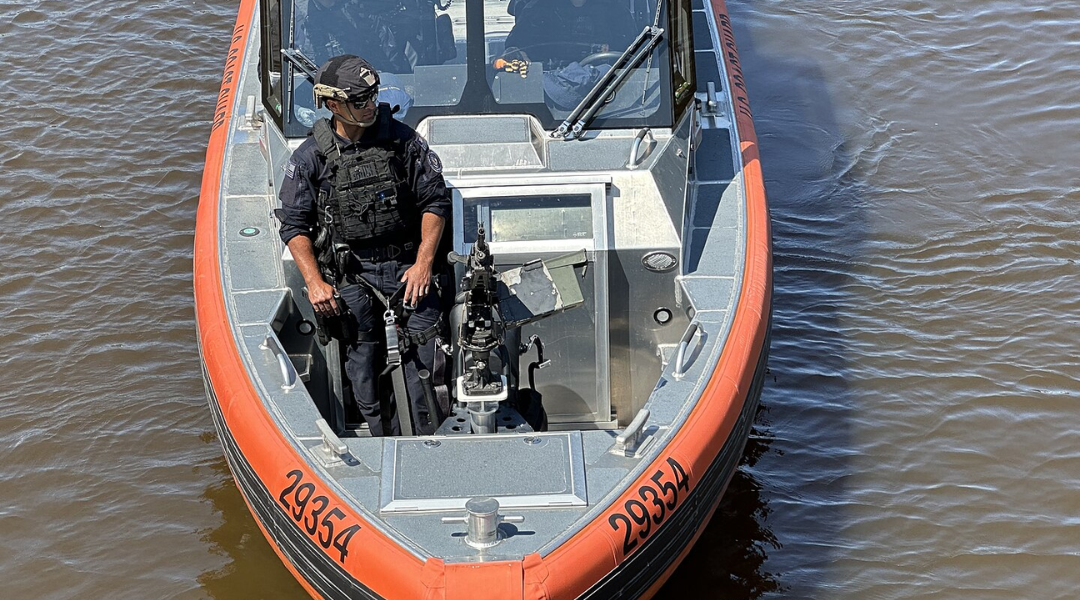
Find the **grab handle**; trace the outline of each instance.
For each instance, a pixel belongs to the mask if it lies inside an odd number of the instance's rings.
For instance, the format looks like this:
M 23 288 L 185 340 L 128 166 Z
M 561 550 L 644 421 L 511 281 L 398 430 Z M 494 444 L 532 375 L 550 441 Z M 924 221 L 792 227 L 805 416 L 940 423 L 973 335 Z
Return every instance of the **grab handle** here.
M 649 409 L 642 408 L 631 422 L 616 439 L 614 448 L 616 453 L 629 457 L 633 457 L 641 442 L 641 436 L 644 430 L 644 426 L 650 415 Z
M 675 360 L 675 367 L 672 375 L 677 379 L 683 377 L 696 356 L 691 354 L 689 362 L 687 359 L 686 352 L 689 347 L 691 339 L 699 332 L 700 326 L 698 322 L 694 321 L 689 326 L 681 338 Z
M 267 335 L 259 347 L 263 349 L 270 350 L 275 356 L 284 381 L 281 389 L 290 390 L 295 387 L 298 377 L 297 371 L 291 360 L 280 345 L 276 337 L 272 335 Z
M 628 163 L 626 168 L 631 169 L 637 168 L 649 154 L 646 150 L 639 158 L 639 152 L 644 139 L 647 135 L 650 140 L 650 146 L 655 141 L 650 128 L 646 127 L 639 131 L 635 138 L 632 146 Z

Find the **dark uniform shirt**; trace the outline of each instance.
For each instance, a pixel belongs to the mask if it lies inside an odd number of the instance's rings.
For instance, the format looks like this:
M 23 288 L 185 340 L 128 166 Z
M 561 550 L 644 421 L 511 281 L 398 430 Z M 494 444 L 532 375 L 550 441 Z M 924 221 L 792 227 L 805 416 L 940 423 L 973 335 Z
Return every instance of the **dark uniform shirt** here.
M 366 129 L 362 137 L 354 143 L 338 135 L 338 141 L 343 154 L 374 146 L 401 148 L 397 156 L 398 166 L 403 170 L 406 195 L 399 196 L 399 201 L 414 202 L 418 214 L 431 213 L 449 221 L 451 213 L 451 196 L 442 175 L 442 165 L 436 153 L 430 149 L 426 141 L 409 126 L 390 117 L 388 105 L 380 105 L 376 123 Z M 286 243 L 299 234 L 315 239 L 318 225 L 316 202 L 319 190 L 330 191 L 331 174 L 325 157 L 320 154 L 314 138 L 310 134 L 288 161 L 279 195 L 282 207 L 277 213 L 281 222 L 280 237 Z M 415 236 L 419 242 L 419 223 Z M 385 121 L 389 122 L 386 128 L 382 126 Z
M 400 73 L 412 72 L 411 67 L 403 52 L 404 41 L 396 38 L 392 28 L 383 16 L 350 2 L 341 1 L 337 6 L 326 8 L 315 2 L 310 2 L 306 20 L 298 24 L 298 46 L 317 64 L 321 64 L 335 56 L 343 54 L 354 54 L 365 57 L 379 70 Z
M 580 7 L 576 7 L 568 0 L 553 0 L 523 5 L 505 42 L 506 49 L 516 48 L 525 52 L 532 61 L 552 62 L 560 66 L 582 59 L 592 54 L 606 51 L 623 52 L 636 35 L 633 17 L 624 5 L 606 0 L 588 0 Z

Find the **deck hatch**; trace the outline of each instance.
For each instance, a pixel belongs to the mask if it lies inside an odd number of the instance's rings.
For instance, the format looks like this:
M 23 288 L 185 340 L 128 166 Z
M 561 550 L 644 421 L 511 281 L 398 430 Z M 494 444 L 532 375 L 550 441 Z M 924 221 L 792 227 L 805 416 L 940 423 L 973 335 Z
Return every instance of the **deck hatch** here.
M 585 472 L 581 435 L 577 432 L 487 436 L 433 437 L 389 440 L 384 447 L 381 511 L 386 513 L 463 510 L 466 502 L 472 497 L 492 497 L 498 499 L 502 508 L 542 508 L 586 505 Z

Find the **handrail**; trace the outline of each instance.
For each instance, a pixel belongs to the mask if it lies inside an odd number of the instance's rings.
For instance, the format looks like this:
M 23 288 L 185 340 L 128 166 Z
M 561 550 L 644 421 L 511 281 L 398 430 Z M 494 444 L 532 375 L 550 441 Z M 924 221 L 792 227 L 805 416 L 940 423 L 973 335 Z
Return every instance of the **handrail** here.
M 683 377 L 696 356 L 690 356 L 691 360 L 685 364 L 686 358 L 685 354 L 690 342 L 690 339 L 698 333 L 700 329 L 700 325 L 696 320 L 690 324 L 680 340 L 679 347 L 676 355 L 673 376 L 677 379 Z
M 259 346 L 262 349 L 270 350 L 275 356 L 284 381 L 284 383 L 281 387 L 286 390 L 290 390 L 294 388 L 298 378 L 298 374 L 291 360 L 280 345 L 276 337 L 272 335 L 267 335 Z
M 648 151 L 639 158 L 638 153 L 641 147 L 642 142 L 647 135 L 650 139 L 650 148 L 655 139 L 650 128 L 645 127 L 636 135 L 632 146 L 627 166 L 628 169 L 636 169 L 644 160 L 648 155 Z

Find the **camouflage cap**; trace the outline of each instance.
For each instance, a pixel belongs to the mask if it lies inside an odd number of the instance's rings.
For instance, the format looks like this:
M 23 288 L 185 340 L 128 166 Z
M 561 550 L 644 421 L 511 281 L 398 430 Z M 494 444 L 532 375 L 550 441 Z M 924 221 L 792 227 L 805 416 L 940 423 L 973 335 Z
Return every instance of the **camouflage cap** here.
M 380 82 L 378 73 L 372 65 L 364 59 L 354 55 L 340 55 L 330 59 L 319 68 L 315 78 L 314 95 L 317 106 L 321 106 L 322 102 L 329 98 L 345 101 L 355 97 L 363 95 L 373 89 L 377 90 Z

